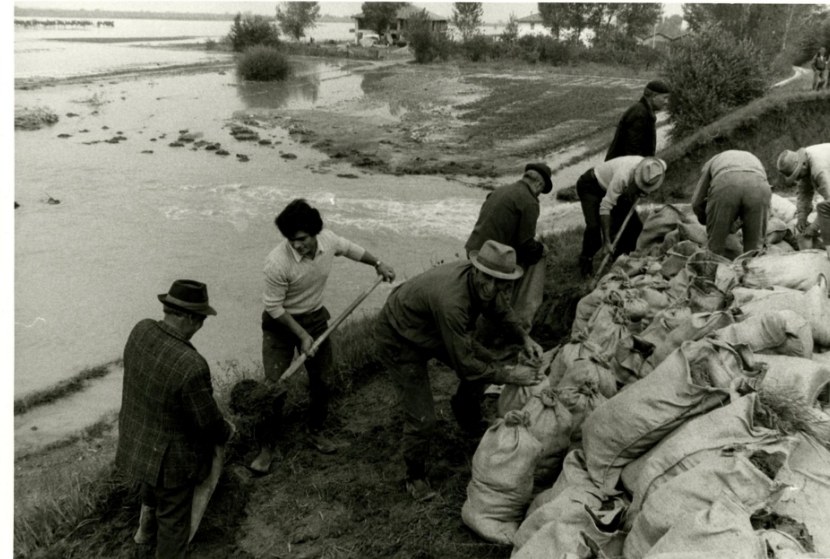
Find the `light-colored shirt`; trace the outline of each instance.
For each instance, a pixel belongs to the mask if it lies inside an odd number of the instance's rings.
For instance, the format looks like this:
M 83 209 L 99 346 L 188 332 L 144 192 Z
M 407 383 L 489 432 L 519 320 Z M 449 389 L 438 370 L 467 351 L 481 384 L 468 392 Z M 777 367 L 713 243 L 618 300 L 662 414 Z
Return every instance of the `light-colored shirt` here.
M 805 148 L 806 157 L 809 165 L 809 177 L 799 180 L 797 187 L 797 214 L 799 218 L 804 219 L 812 212 L 814 194 L 818 193 L 826 200 L 830 200 L 830 142 L 811 146 Z
M 706 205 L 711 184 L 724 175 L 734 172 L 747 172 L 756 174 L 767 181 L 767 173 L 762 163 L 756 156 L 749 152 L 741 150 L 727 150 L 710 158 L 704 165 L 701 171 L 701 175 L 691 201 L 692 208 L 700 223 L 706 225 Z
M 608 160 L 594 167 L 594 172 L 598 183 L 606 192 L 600 203 L 599 215 L 610 215 L 611 211 L 616 205 L 621 194 L 634 180 L 634 171 L 637 166 L 645 157 L 636 155 L 634 156 L 623 156 Z
M 366 249 L 325 229 L 316 236 L 317 244 L 317 251 L 313 258 L 303 257 L 293 248 L 288 240 L 283 241 L 273 249 L 266 259 L 264 270 L 265 278 L 265 289 L 263 299 L 266 311 L 272 318 L 277 318 L 287 312 L 292 315 L 303 314 L 317 310 L 323 306 L 323 293 L 335 256 L 343 256 L 359 262 Z

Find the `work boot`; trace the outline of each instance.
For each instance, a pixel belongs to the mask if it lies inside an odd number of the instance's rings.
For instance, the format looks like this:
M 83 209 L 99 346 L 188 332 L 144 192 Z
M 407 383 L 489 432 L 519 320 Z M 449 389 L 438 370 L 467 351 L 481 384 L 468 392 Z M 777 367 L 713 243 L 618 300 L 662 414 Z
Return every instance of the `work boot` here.
M 319 432 L 313 431 L 308 431 L 306 437 L 307 443 L 319 452 L 327 455 L 336 453 L 339 447 L 332 441 Z
M 134 536 L 134 541 L 138 544 L 147 544 L 153 541 L 155 537 L 157 528 L 155 508 L 142 504 L 139 519 L 139 527 Z
M 275 451 L 274 447 L 269 445 L 263 445 L 259 454 L 251 463 L 248 467 L 254 472 L 262 475 L 269 473 L 272 462 L 274 457 Z
M 582 278 L 587 278 L 591 277 L 593 273 L 593 269 L 592 258 L 580 257 L 579 260 L 579 268 L 580 274 Z
M 410 496 L 417 502 L 425 501 L 434 498 L 438 493 L 432 489 L 428 482 L 424 479 L 407 479 L 405 483 L 406 489 Z

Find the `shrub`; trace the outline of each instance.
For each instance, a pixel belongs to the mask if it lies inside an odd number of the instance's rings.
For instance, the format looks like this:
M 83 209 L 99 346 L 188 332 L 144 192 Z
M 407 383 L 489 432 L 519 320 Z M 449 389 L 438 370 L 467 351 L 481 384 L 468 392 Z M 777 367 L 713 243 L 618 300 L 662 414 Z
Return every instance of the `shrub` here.
M 237 72 L 240 77 L 246 80 L 259 81 L 285 80 L 291 73 L 291 68 L 286 56 L 276 48 L 261 45 L 250 47 L 241 55 L 237 63 Z
M 670 118 L 674 125 L 671 133 L 674 140 L 682 138 L 700 127 L 713 122 L 726 113 L 764 95 L 767 88 L 767 70 L 756 48 L 749 40 L 738 41 L 717 25 L 699 34 L 683 39 L 670 50 L 664 73 L 673 86 L 673 91 L 669 101 Z
M 482 35 L 474 35 L 462 43 L 461 52 L 465 58 L 473 62 L 485 61 L 493 57 L 492 54 L 494 40 L 492 38 Z
M 241 14 L 237 14 L 227 38 L 235 52 L 242 52 L 250 47 L 258 45 L 276 47 L 279 45 L 279 33 L 275 25 L 270 21 L 264 17 L 259 15 L 247 15 L 243 17 Z
M 794 63 L 799 64 L 809 63 L 817 52 L 821 46 L 830 47 L 830 15 L 809 23 L 803 33 L 797 47 L 798 51 Z
M 416 62 L 421 64 L 431 62 L 437 58 L 445 61 L 449 56 L 451 48 L 451 42 L 445 33 L 432 30 L 430 20 L 425 10 L 411 16 L 407 24 L 407 36 L 409 43 L 409 47 L 414 53 Z

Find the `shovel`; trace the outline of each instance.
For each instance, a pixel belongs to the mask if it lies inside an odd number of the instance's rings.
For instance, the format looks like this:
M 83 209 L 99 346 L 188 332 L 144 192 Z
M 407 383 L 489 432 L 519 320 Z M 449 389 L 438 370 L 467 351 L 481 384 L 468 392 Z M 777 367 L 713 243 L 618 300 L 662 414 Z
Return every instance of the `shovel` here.
M 375 282 L 370 287 L 365 290 L 345 309 L 313 343 L 309 351 L 312 355 L 334 330 L 362 303 L 383 280 L 383 276 L 379 276 Z M 282 374 L 278 380 L 277 383 L 287 380 L 291 376 L 303 365 L 308 356 L 306 353 L 301 353 L 289 366 Z
M 614 239 L 610 250 L 603 259 L 595 275 L 595 277 L 591 285 L 592 290 L 595 288 L 601 277 L 601 273 L 609 261 L 615 250 L 628 223 L 636 210 L 636 201 L 632 206 L 625 218 Z

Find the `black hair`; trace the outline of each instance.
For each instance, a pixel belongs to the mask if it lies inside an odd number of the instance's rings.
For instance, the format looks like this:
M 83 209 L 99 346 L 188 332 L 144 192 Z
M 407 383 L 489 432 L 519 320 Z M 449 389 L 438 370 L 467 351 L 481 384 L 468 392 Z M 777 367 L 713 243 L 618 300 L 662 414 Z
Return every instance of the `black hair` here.
M 276 216 L 275 223 L 281 234 L 288 239 L 292 239 L 300 230 L 311 236 L 317 236 L 323 228 L 323 224 L 321 216 L 318 210 L 310 206 L 305 199 L 300 198 L 292 201 Z

